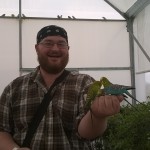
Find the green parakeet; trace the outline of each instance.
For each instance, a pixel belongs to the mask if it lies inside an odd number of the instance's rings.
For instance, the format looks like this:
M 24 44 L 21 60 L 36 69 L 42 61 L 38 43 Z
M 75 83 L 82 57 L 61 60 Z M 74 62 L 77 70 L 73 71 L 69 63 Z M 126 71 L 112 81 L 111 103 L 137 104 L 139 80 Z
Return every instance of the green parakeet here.
M 88 90 L 86 101 L 86 108 L 90 109 L 91 104 L 95 99 L 96 97 L 101 95 L 102 93 L 101 87 L 102 85 L 101 81 L 96 81 L 94 82 L 90 85 L 90 86 Z
M 97 97 L 101 95 L 102 95 L 102 91 L 101 88 L 102 84 L 101 81 L 96 81 L 94 82 L 89 86 L 86 99 L 86 103 L 85 106 L 86 110 L 90 110 L 91 114 L 91 115 L 92 125 L 93 123 L 92 114 L 91 105 L 92 103 L 95 99 Z

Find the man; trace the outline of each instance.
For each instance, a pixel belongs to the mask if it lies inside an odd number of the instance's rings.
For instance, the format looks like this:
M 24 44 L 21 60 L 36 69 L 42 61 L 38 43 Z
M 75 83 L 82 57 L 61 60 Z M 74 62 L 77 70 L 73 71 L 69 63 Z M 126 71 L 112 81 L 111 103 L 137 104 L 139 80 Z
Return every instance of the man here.
M 85 96 L 88 86 L 93 83 L 94 79 L 88 75 L 71 72 L 69 74 L 64 80 L 54 87 L 52 91 L 56 91 L 33 137 L 29 148 L 23 147 L 22 146 L 24 140 L 27 132 L 28 126 L 43 98 L 58 76 L 62 75 L 69 59 L 69 49 L 67 32 L 63 28 L 53 25 L 42 28 L 37 35 L 37 42 L 35 46 L 39 63 L 39 66 L 32 72 L 24 76 L 18 78 L 13 81 L 5 88 L 0 100 L 0 150 L 53 150 L 89 150 L 89 141 L 101 135 L 105 131 L 107 124 L 107 117 L 118 113 L 120 109 L 120 103 L 124 98 L 121 96 L 103 96 L 97 97 L 91 105 L 92 115 L 92 121 L 91 118 L 91 111 L 85 111 Z

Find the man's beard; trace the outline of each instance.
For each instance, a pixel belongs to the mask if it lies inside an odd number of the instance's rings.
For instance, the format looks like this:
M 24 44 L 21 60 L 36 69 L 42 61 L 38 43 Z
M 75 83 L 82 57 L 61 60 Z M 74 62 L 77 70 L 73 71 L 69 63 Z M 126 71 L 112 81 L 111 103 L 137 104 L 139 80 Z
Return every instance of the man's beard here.
M 50 62 L 46 61 L 48 60 L 42 57 L 38 56 L 38 60 L 41 68 L 47 72 L 47 73 L 54 74 L 60 73 L 66 66 L 68 64 L 69 58 L 69 54 L 67 54 L 64 58 L 63 56 L 63 60 L 58 64 L 48 63 Z

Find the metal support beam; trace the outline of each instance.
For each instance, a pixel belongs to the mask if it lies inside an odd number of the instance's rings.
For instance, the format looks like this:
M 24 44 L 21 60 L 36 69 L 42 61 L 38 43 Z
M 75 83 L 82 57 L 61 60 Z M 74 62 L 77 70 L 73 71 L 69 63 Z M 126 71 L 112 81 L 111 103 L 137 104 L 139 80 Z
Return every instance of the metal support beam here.
M 127 29 L 129 33 L 132 37 L 136 43 L 139 47 L 141 51 L 142 51 L 144 55 L 147 59 L 150 63 L 150 56 L 146 53 L 146 49 L 145 51 L 144 49 L 138 40 L 134 35 L 129 26 L 130 25 L 127 25 Z
M 132 17 L 133 18 L 143 10 L 146 6 L 150 4 L 150 0 L 137 0 L 126 12 L 125 14 L 129 17 L 127 18 L 131 18 Z
M 123 17 L 127 20 L 128 19 L 129 19 L 126 15 L 125 13 L 120 10 L 107 0 L 103 0 L 107 3 L 113 8 Z
M 130 69 L 131 73 L 131 84 L 134 88 L 135 86 L 135 67 L 134 52 L 134 41 L 131 35 L 132 34 L 129 34 L 129 38 L 130 50 L 130 63 L 131 71 Z M 127 29 L 130 28 L 130 32 L 133 32 L 133 19 L 128 19 L 127 22 Z M 133 89 L 132 94 L 135 98 L 136 96 L 136 91 L 134 90 Z M 132 103 L 133 105 L 136 104 L 135 100 L 132 99 Z
M 85 68 L 79 67 L 81 68 L 65 68 L 69 70 L 85 71 L 105 71 L 103 70 L 107 71 L 111 71 L 109 70 L 113 71 L 114 69 L 114 71 L 118 70 L 122 71 L 120 70 L 129 70 L 132 68 L 128 67 L 83 67 Z M 24 72 L 30 72 L 34 70 L 34 68 L 21 68 L 21 71 Z
M 19 72 L 21 70 L 22 66 L 22 15 L 21 17 L 22 13 L 22 2 L 21 4 L 22 0 L 19 0 Z M 21 71 L 20 74 L 21 76 Z

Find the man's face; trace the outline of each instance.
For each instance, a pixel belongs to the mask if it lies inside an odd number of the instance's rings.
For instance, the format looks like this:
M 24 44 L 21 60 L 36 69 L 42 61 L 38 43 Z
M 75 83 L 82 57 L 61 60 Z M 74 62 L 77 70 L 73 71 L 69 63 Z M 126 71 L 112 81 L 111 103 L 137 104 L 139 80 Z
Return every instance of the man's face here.
M 69 58 L 69 47 L 67 42 L 66 39 L 60 36 L 47 36 L 47 37 L 43 39 L 40 43 L 35 45 L 36 50 L 40 67 L 48 73 L 56 74 L 57 73 L 61 72 L 66 66 L 68 62 Z

